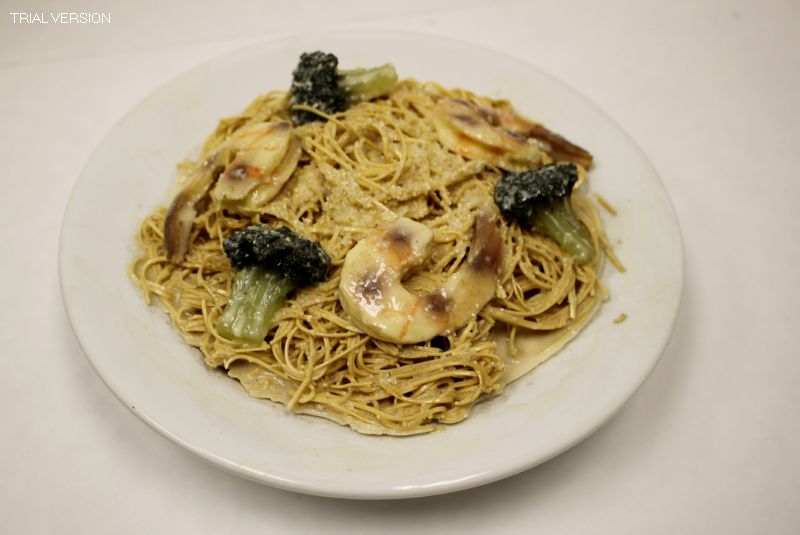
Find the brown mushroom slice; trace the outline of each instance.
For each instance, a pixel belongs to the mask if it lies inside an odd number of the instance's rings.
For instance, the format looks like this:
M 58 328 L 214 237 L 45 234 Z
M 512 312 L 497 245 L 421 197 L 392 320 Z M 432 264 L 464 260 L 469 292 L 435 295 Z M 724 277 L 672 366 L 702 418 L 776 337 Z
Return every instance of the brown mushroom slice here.
M 167 259 L 173 263 L 180 263 L 184 258 L 188 249 L 188 244 L 194 220 L 198 213 L 201 202 L 205 200 L 212 185 L 220 169 L 215 164 L 213 157 L 206 160 L 190 177 L 183 189 L 176 195 L 167 212 L 164 227 L 164 241 Z

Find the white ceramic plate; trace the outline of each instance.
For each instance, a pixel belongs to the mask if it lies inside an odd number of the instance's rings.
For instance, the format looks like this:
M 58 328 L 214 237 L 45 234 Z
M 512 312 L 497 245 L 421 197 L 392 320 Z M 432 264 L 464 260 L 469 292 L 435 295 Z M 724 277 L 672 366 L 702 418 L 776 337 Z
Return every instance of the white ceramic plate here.
M 411 34 L 346 32 L 306 36 L 263 43 L 214 60 L 173 80 L 140 103 L 109 133 L 88 162 L 72 193 L 63 223 L 60 258 L 62 292 L 75 333 L 96 371 L 118 398 L 153 428 L 215 465 L 252 480 L 290 490 L 321 495 L 358 498 L 410 497 L 450 492 L 498 480 L 537 465 L 584 439 L 609 419 L 644 381 L 665 347 L 676 316 L 682 285 L 682 253 L 678 226 L 665 189 L 645 156 L 612 119 L 577 92 L 529 65 L 497 53 L 463 43 Z M 618 217 L 606 217 L 607 230 L 629 271 L 625 275 L 606 268 L 603 280 L 613 295 L 586 329 L 558 355 L 495 398 L 478 405 L 469 419 L 438 433 L 402 438 L 363 436 L 327 420 L 289 414 L 284 407 L 248 397 L 237 382 L 204 367 L 199 352 L 184 345 L 159 309 L 148 308 L 127 275 L 138 222 L 157 205 L 165 204 L 174 180 L 176 162 L 196 152 L 219 118 L 240 112 L 259 92 L 287 87 L 299 53 L 319 49 L 335 52 L 345 67 L 393 62 L 401 76 L 467 88 L 482 94 L 511 99 L 520 110 L 591 150 L 597 159 L 590 183 L 619 209 Z M 623 324 L 612 323 L 622 311 L 629 316 Z

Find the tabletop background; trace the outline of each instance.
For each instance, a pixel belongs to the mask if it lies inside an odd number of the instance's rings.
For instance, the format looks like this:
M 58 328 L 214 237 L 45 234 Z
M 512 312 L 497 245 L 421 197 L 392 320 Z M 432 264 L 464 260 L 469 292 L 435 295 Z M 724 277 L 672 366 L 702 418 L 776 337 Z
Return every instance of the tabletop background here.
M 4 287 L 0 331 L 4 372 L 0 377 L 0 531 L 11 533 L 309 532 L 710 533 L 796 533 L 800 522 L 800 387 L 800 345 L 797 341 L 800 245 L 798 216 L 791 212 L 800 193 L 795 165 L 800 129 L 800 3 L 796 1 L 607 1 L 407 0 L 398 4 L 358 1 L 285 3 L 237 0 L 218 2 L 62 2 L 2 0 L 0 4 L 0 241 L 6 249 L 0 267 Z M 579 445 L 543 465 L 506 480 L 456 494 L 400 501 L 364 502 L 319 498 L 272 489 L 222 473 L 155 433 L 118 402 L 93 371 L 72 334 L 59 292 L 57 256 L 60 224 L 70 190 L 95 146 L 132 105 L 178 74 L 237 47 L 294 33 L 343 28 L 397 29 L 455 38 L 507 53 L 551 73 L 590 98 L 616 119 L 649 156 L 669 191 L 681 225 L 685 251 L 685 292 L 673 337 L 651 377 L 613 420 Z M 113 19 L 106 25 L 14 24 L 11 12 L 104 11 Z

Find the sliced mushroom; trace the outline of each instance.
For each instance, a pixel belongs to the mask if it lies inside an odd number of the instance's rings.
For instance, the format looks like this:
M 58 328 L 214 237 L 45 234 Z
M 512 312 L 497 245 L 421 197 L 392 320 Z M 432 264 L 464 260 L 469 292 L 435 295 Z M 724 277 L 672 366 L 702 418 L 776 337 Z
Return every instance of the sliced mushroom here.
M 194 221 L 205 200 L 212 185 L 222 168 L 216 165 L 213 158 L 208 158 L 191 176 L 182 190 L 177 194 L 167 212 L 164 227 L 164 242 L 168 261 L 175 263 L 180 263 L 187 253 L 189 239 Z

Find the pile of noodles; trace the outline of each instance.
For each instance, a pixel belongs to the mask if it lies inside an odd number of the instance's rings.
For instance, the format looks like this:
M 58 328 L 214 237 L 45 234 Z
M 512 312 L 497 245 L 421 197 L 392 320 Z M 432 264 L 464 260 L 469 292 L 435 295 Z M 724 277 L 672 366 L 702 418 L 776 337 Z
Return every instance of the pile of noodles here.
M 138 236 L 139 254 L 131 266 L 131 277 L 141 288 L 148 303 L 154 301 L 164 309 L 187 343 L 200 349 L 208 366 L 223 368 L 253 395 L 284 403 L 290 410 L 327 417 L 365 433 L 410 434 L 434 430 L 437 423 L 453 423 L 465 418 L 475 402 L 500 390 L 505 364 L 496 340 L 509 340 L 513 352 L 515 337 L 524 332 L 561 329 L 594 307 L 606 295 L 596 276 L 601 254 L 590 265 L 577 265 L 553 240 L 513 223 L 503 224 L 504 257 L 495 297 L 472 321 L 448 335 L 415 345 L 398 345 L 370 338 L 352 324 L 341 308 L 337 292 L 342 262 L 349 249 L 378 225 L 402 215 L 428 225 L 434 232 L 433 255 L 423 269 L 403 283 L 413 292 L 427 292 L 441 285 L 466 259 L 476 212 L 492 200 L 492 190 L 502 171 L 484 162 L 468 160 L 442 146 L 430 119 L 437 99 L 452 96 L 488 105 L 493 103 L 467 92 L 407 80 L 398 84 L 388 97 L 356 105 L 345 112 L 294 129 L 304 149 L 298 168 L 279 194 L 259 215 L 247 217 L 225 211 L 213 202 L 196 218 L 187 257 L 179 266 L 167 261 L 163 244 L 164 208 L 155 210 L 142 222 Z M 285 225 L 322 245 L 332 258 L 330 277 L 324 283 L 295 291 L 275 318 L 274 326 L 260 347 L 248 346 L 222 338 L 214 328 L 227 303 L 233 272 L 222 250 L 222 240 L 238 228 L 261 223 L 273 226 Z M 199 163 L 239 127 L 250 122 L 288 119 L 286 92 L 276 91 L 259 97 L 238 116 L 222 120 L 205 144 Z M 576 192 L 573 196 L 574 209 L 590 231 L 597 250 L 608 248 L 592 201 Z M 180 167 L 187 175 L 197 163 L 186 162 Z M 586 179 L 583 169 L 578 186 Z

